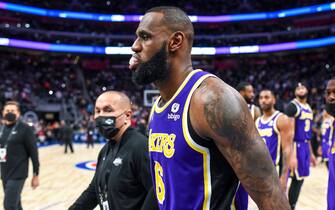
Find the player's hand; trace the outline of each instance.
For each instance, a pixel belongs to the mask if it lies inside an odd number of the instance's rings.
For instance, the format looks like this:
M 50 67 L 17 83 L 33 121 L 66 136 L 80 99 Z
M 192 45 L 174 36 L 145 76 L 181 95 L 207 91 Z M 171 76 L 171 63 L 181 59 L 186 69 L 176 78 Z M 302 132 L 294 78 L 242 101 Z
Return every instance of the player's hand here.
M 39 180 L 38 176 L 33 176 L 32 180 L 31 181 L 31 186 L 34 190 L 35 189 L 39 186 Z
M 311 154 L 310 159 L 310 161 L 313 167 L 315 167 L 317 163 L 317 161 L 314 155 L 315 154 Z
M 290 167 L 290 171 L 293 172 L 295 172 L 297 168 L 297 163 L 298 165 L 297 160 L 297 159 L 294 155 L 294 157 L 291 157 L 289 167 Z

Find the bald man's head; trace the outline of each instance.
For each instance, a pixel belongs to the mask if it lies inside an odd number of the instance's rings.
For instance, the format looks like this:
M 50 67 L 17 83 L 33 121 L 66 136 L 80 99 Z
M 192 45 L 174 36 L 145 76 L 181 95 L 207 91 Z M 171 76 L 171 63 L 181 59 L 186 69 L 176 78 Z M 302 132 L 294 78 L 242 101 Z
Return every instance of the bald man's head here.
M 119 141 L 126 130 L 131 124 L 131 119 L 132 113 L 131 108 L 131 104 L 130 100 L 124 93 L 116 91 L 108 91 L 101 94 L 97 99 L 95 105 L 94 120 L 95 118 L 97 128 L 99 129 L 99 133 L 107 139 L 112 140 Z
M 98 96 L 98 97 L 95 104 L 95 113 L 94 118 L 96 118 L 99 116 L 111 116 L 118 115 L 123 112 L 130 111 L 131 111 L 131 102 L 128 96 L 125 94 L 121 92 L 117 91 L 107 91 Z
M 114 104 L 119 105 L 124 108 L 131 108 L 131 102 L 128 96 L 122 92 L 116 91 L 107 91 L 98 96 L 96 103 L 102 101 L 108 101 Z

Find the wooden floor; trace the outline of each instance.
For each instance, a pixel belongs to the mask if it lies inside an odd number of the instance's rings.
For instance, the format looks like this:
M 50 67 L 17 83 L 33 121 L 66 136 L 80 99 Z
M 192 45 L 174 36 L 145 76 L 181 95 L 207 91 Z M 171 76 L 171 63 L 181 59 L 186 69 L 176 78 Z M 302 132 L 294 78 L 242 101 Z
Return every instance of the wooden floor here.
M 86 149 L 85 145 L 76 144 L 75 147 L 75 153 L 66 155 L 62 146 L 56 145 L 40 148 L 39 151 L 41 165 L 40 174 L 40 187 L 35 190 L 31 189 L 30 184 L 31 176 L 26 181 L 22 196 L 23 206 L 25 210 L 63 210 L 67 209 L 88 185 L 93 176 L 94 171 L 84 170 L 75 167 L 76 163 L 92 160 L 96 160 L 98 153 L 102 146 L 103 145 L 95 145 L 94 149 Z M 327 170 L 324 165 L 319 165 L 315 168 L 312 168 L 311 175 L 304 183 L 298 204 L 296 210 L 325 210 L 326 206 Z M 2 209 L 3 191 L 0 189 L 0 209 Z M 251 209 L 258 209 L 254 207 Z

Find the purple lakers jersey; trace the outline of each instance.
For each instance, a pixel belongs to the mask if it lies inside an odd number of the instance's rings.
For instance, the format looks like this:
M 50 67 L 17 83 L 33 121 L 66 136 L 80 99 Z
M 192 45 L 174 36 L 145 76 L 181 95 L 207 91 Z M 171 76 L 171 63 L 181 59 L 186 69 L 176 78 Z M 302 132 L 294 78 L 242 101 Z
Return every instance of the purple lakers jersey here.
M 322 158 L 327 159 L 328 159 L 329 151 L 330 147 L 332 143 L 333 130 L 334 130 L 333 124 L 334 120 L 332 117 L 328 117 L 323 120 L 321 126 L 321 130 L 322 148 Z
M 277 128 L 277 121 L 278 117 L 282 114 L 278 111 L 275 111 L 271 117 L 265 121 L 264 119 L 263 121 L 263 116 L 258 118 L 256 121 L 256 126 L 258 130 L 260 135 L 263 139 L 264 140 L 272 158 L 273 162 L 275 166 L 278 166 L 280 160 L 280 156 L 281 140 L 279 132 Z
M 295 130 L 294 141 L 297 142 L 305 142 L 306 140 L 310 140 L 312 136 L 312 128 L 313 118 L 313 114 L 312 110 L 308 104 L 304 105 L 299 102 L 299 101 L 295 99 L 291 102 L 296 105 L 297 111 L 297 112 L 295 116 Z
M 329 172 L 328 187 L 327 198 L 328 206 L 328 210 L 335 210 L 335 132 L 333 128 L 332 133 L 332 142 L 329 157 Z M 333 121 L 333 127 L 335 127 L 335 121 Z
M 171 99 L 163 106 L 159 107 L 160 96 L 155 102 L 151 113 L 149 125 L 149 146 L 151 170 L 156 196 L 161 210 L 198 210 L 221 209 L 229 209 L 237 187 L 238 181 L 234 172 L 228 163 L 221 154 L 213 142 L 208 140 L 200 145 L 199 138 L 195 133 L 190 123 L 189 114 L 189 109 L 191 98 L 194 92 L 205 79 L 214 75 L 196 69 L 189 74 Z

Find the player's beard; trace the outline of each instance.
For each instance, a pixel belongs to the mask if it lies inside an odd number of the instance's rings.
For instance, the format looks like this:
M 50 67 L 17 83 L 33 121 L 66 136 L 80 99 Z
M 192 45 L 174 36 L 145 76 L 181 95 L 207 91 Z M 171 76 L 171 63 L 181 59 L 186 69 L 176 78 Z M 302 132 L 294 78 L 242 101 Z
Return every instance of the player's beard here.
M 244 98 L 247 103 L 248 104 L 252 104 L 253 102 L 253 98 L 252 98 L 245 96 L 244 97 Z
M 297 95 L 297 97 L 301 100 L 302 100 L 306 99 L 308 94 L 307 93 L 303 95 Z
M 266 112 L 271 110 L 273 106 L 273 104 L 262 104 L 261 106 L 260 104 L 262 111 L 265 111 Z
M 328 103 L 327 101 L 326 106 L 325 108 L 327 112 L 328 113 L 333 116 L 335 117 L 335 103 Z
M 152 58 L 146 62 L 141 63 L 137 69 L 132 73 L 132 78 L 133 82 L 139 85 L 144 85 L 152 83 L 152 82 L 161 81 L 167 78 L 169 74 L 169 64 L 167 59 L 168 55 L 166 51 L 166 43 L 165 41 L 162 45 L 161 49 L 155 54 L 154 54 Z

